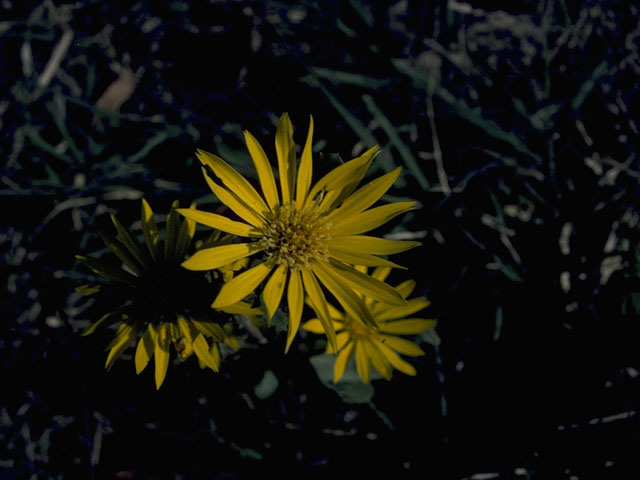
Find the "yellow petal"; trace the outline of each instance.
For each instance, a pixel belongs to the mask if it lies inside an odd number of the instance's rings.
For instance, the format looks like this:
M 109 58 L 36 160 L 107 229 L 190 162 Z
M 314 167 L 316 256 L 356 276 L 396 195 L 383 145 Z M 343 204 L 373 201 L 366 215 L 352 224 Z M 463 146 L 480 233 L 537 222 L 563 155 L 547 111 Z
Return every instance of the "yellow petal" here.
M 269 207 L 273 212 L 279 204 L 279 199 L 272 168 L 264 151 L 259 142 L 254 138 L 252 134 L 245 130 L 244 135 L 248 150 L 256 169 L 263 193 Z
M 337 244 L 333 244 L 330 248 L 329 255 L 332 258 L 342 263 L 358 266 L 383 266 L 406 270 L 406 268 L 382 258 L 372 255 L 364 253 L 355 252 L 351 250 L 347 251 Z
M 310 332 L 318 334 L 324 334 L 325 332 L 324 325 L 318 318 L 314 318 L 302 324 L 302 328 Z M 333 322 L 334 328 L 336 332 L 340 332 L 344 327 L 342 323 L 334 320 Z M 340 350 L 340 341 L 338 340 L 337 346 Z M 339 339 L 341 333 L 338 333 L 337 338 Z M 331 307 L 330 303 L 328 307 Z
M 273 273 L 266 284 L 262 294 L 264 303 L 267 311 L 267 317 L 269 324 L 281 302 L 281 300 L 284 290 L 287 277 L 287 267 L 284 265 L 279 265 Z
M 216 309 L 226 307 L 241 300 L 254 291 L 255 289 L 271 271 L 273 267 L 264 262 L 244 272 L 223 285 L 211 307 Z
M 199 332 L 206 336 L 211 338 L 215 341 L 221 342 L 225 340 L 225 335 L 222 327 L 213 321 L 208 319 L 204 319 L 201 321 L 195 318 L 191 317 L 187 320 L 190 321 Z
M 196 222 L 187 217 L 181 223 L 177 236 L 174 257 L 177 261 L 182 261 L 190 246 L 196 229 Z M 195 210 L 194 206 L 186 210 Z M 179 213 L 177 208 L 175 214 Z
M 421 356 L 425 354 L 423 350 L 418 346 L 414 343 L 410 341 L 400 337 L 389 335 L 379 334 L 378 337 L 382 342 L 390 348 L 402 354 L 409 356 Z
M 338 354 L 334 366 L 334 377 L 333 382 L 337 384 L 344 374 L 348 361 L 352 354 L 355 346 L 354 342 L 349 342 Z
M 381 176 L 370 182 L 353 193 L 329 216 L 329 220 L 334 221 L 362 212 L 379 200 L 382 196 L 396 181 L 401 171 L 400 166 L 393 171 Z
M 296 175 L 296 167 L 295 146 L 293 140 L 293 128 L 291 122 L 287 113 L 284 113 L 279 120 L 275 140 L 282 194 L 282 203 L 287 204 L 292 201 Z
M 430 305 L 430 302 L 424 297 L 419 297 L 408 300 L 406 304 L 402 306 L 377 304 L 374 310 L 376 318 L 381 322 L 389 320 L 401 319 L 420 311 Z
M 154 353 L 155 363 L 155 377 L 156 389 L 160 388 L 166 376 L 169 362 L 170 350 L 169 352 L 170 342 L 167 323 L 163 323 L 156 329 L 151 323 L 148 327 L 153 329 L 152 334 L 156 337 Z
M 385 281 L 391 271 L 391 269 L 387 267 L 381 267 L 374 269 L 374 270 L 371 275 L 374 278 L 381 281 Z
M 362 155 L 352 161 L 357 167 L 354 171 L 341 173 L 346 176 L 339 187 L 333 188 L 330 186 L 327 187 L 327 192 L 320 204 L 321 209 L 328 212 L 333 210 L 341 204 L 350 196 L 357 187 L 361 181 L 369 167 L 374 157 L 378 154 L 379 150 L 377 146 L 370 149 Z
M 398 202 L 381 206 L 363 212 L 339 219 L 332 225 L 331 232 L 331 237 L 337 237 L 351 235 L 355 235 L 372 230 L 382 225 L 398 215 L 416 208 L 416 202 Z
M 395 288 L 402 297 L 406 299 L 413 291 L 415 287 L 416 283 L 414 280 L 406 280 L 400 284 L 395 287 Z
M 159 241 L 159 232 L 155 220 L 153 211 L 147 201 L 143 197 L 142 201 L 141 214 L 141 221 L 144 239 L 150 254 L 154 261 L 159 261 L 162 257 Z
M 222 231 L 226 233 L 243 237 L 258 237 L 262 234 L 254 227 L 244 223 L 231 220 L 224 216 L 195 209 L 178 209 L 178 212 L 184 216 L 200 224 L 208 226 Z
M 327 207 L 336 202 L 339 196 L 350 193 L 357 185 L 368 168 L 372 160 L 379 151 L 379 147 L 376 146 L 366 152 L 362 155 L 343 164 L 330 171 L 315 184 L 311 189 L 305 203 L 307 205 L 317 201 L 322 192 L 333 192 L 329 200 L 322 199 L 323 204 Z
M 182 315 L 178 315 L 178 326 L 190 344 L 191 343 L 193 350 L 198 358 L 207 366 L 213 370 L 218 371 L 219 364 L 215 360 L 213 356 L 211 355 L 209 345 L 202 333 L 200 333 L 192 322 L 188 320 Z
M 345 236 L 333 237 L 329 244 L 332 247 L 338 247 L 344 251 L 351 251 L 357 253 L 361 253 L 377 255 L 389 255 L 403 252 L 420 245 L 420 242 L 406 241 L 397 241 L 368 236 L 357 235 Z
M 304 286 L 304 289 L 308 295 L 311 306 L 316 313 L 323 326 L 324 331 L 332 348 L 336 351 L 336 335 L 332 320 L 330 318 L 326 299 L 316 278 L 315 275 L 306 269 L 300 270 Z
M 330 318 L 334 321 L 334 325 L 337 329 L 342 328 L 342 323 L 344 320 L 344 312 L 335 307 L 330 303 L 326 303 L 326 307 Z M 309 301 L 309 299 L 307 296 L 306 302 L 312 309 L 313 307 Z
M 136 336 L 136 329 L 131 325 L 121 324 L 117 331 L 117 335 L 113 342 L 109 345 L 110 350 L 105 364 L 105 368 L 109 369 L 112 365 L 122 354 L 128 347 Z
M 95 294 L 101 291 L 102 287 L 101 285 L 93 284 L 86 284 L 75 287 L 75 290 L 79 293 L 84 296 L 90 296 Z M 82 335 L 86 335 L 86 332 L 85 334 Z
M 154 351 L 155 341 L 152 336 L 150 328 L 148 327 L 142 337 L 139 341 L 136 349 L 135 356 L 135 361 L 136 373 L 139 374 L 145 369 L 152 356 Z
M 304 148 L 302 153 L 299 171 L 297 176 L 296 199 L 298 205 L 303 206 L 310 187 L 312 178 L 312 140 L 314 128 L 313 117 L 310 116 L 310 120 L 308 133 Z
M 419 334 L 432 328 L 438 323 L 434 320 L 414 318 L 411 319 L 407 319 L 384 322 L 380 322 L 379 327 L 379 331 L 382 332 L 396 334 L 404 334 L 408 335 Z
M 337 261 L 329 260 L 330 268 L 346 283 L 355 290 L 362 293 L 368 297 L 387 304 L 398 305 L 406 305 L 406 300 L 393 287 L 370 276 L 358 271 L 352 267 Z
M 338 333 L 336 337 L 337 345 L 337 350 L 339 351 L 345 347 L 345 346 L 351 338 L 351 333 L 347 331 L 343 331 Z M 331 351 L 330 353 L 336 353 L 335 351 Z
M 189 270 L 194 270 L 198 271 L 209 270 L 221 267 L 240 259 L 252 255 L 264 249 L 257 242 L 247 243 L 225 245 L 202 249 L 197 251 L 181 265 Z
M 220 363 L 219 360 L 219 356 L 217 357 L 213 355 L 209 345 L 205 338 L 202 334 L 198 333 L 194 339 L 192 345 L 197 357 L 208 367 L 212 369 L 214 372 L 218 372 Z
M 219 309 L 225 313 L 234 314 L 238 314 L 250 316 L 259 316 L 263 314 L 262 310 L 258 308 L 254 308 L 246 302 L 237 302 Z
M 254 210 L 259 214 L 262 215 L 268 211 L 268 207 L 260 196 L 250 183 L 232 167 L 219 157 L 202 150 L 197 150 L 197 156 L 202 163 L 210 167 L 218 178 L 222 181 L 224 185 L 241 198 Z
M 322 334 L 324 333 L 324 329 L 323 325 L 317 317 L 306 322 L 302 325 L 302 328 L 310 332 L 318 334 Z
M 314 262 L 312 265 L 313 272 L 323 284 L 339 302 L 348 314 L 366 324 L 375 326 L 376 323 L 370 311 L 366 306 L 363 301 L 344 281 L 340 274 L 333 269 L 331 269 L 320 262 Z
M 364 341 L 356 341 L 355 351 L 356 367 L 358 373 L 360 377 L 364 383 L 369 383 L 370 377 L 370 362 L 363 345 Z
M 246 198 L 241 196 L 235 192 L 227 189 L 215 183 L 203 168 L 203 174 L 207 183 L 212 191 L 219 199 L 223 203 L 241 218 L 255 227 L 260 228 L 264 223 L 264 219 L 262 215 L 246 202 Z
M 215 362 L 218 366 L 221 364 L 221 358 L 219 350 L 218 344 L 214 342 L 211 346 L 210 349 L 210 353 L 213 358 Z
M 415 376 L 417 372 L 413 366 L 407 362 L 403 360 L 392 350 L 379 340 L 374 340 L 377 347 L 382 353 L 392 366 L 399 371 L 406 374 L 411 376 Z
M 289 310 L 289 321 L 286 344 L 285 353 L 288 351 L 299 328 L 304 304 L 304 292 L 302 280 L 299 271 L 292 271 L 290 276 L 287 295 Z
M 89 335 L 93 333 L 99 328 L 103 326 L 108 326 L 121 320 L 124 313 L 122 309 L 118 309 L 104 315 L 98 320 L 89 326 L 81 335 L 85 336 Z
M 369 341 L 363 341 L 362 343 L 365 352 L 370 361 L 371 364 L 376 371 L 386 380 L 390 380 L 392 376 L 392 367 L 381 352 L 377 349 L 373 343 Z

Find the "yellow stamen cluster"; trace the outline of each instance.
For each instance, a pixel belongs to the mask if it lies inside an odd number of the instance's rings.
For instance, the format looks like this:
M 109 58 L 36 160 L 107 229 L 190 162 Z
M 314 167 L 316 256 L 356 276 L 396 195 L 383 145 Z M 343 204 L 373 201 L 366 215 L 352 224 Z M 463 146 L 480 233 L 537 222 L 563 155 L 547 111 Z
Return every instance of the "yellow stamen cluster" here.
M 286 205 L 279 208 L 271 218 L 267 219 L 267 224 L 263 231 L 262 245 L 268 257 L 278 264 L 285 264 L 289 269 L 298 270 L 304 267 L 309 270 L 311 259 L 327 260 L 330 223 L 326 221 L 324 216 L 314 207 L 299 209 L 292 205 Z
M 355 320 L 349 316 L 345 316 L 344 321 L 343 319 L 345 328 L 350 334 L 350 338 L 358 338 L 362 339 L 370 337 L 376 330 L 360 321 Z

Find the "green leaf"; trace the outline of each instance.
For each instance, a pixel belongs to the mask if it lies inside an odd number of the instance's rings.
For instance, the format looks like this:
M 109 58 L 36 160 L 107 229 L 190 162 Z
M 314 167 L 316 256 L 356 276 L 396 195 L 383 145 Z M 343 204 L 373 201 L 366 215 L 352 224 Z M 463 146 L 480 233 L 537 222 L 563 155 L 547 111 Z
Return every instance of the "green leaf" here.
M 318 77 L 323 78 L 335 85 L 345 84 L 352 85 L 375 90 L 390 83 L 389 79 L 380 79 L 358 74 L 342 71 L 324 68 L 315 67 L 311 67 L 311 72 Z
M 449 106 L 453 112 L 463 119 L 485 131 L 488 135 L 505 142 L 509 144 L 517 151 L 525 155 L 534 160 L 539 164 L 544 163 L 542 157 L 529 149 L 524 142 L 512 133 L 506 131 L 493 121 L 484 118 L 482 114 L 466 105 L 450 92 L 440 85 L 434 90 L 434 95 Z M 428 78 L 426 73 L 412 66 L 408 60 L 402 59 L 391 59 L 392 63 L 398 71 L 410 77 L 416 87 L 426 89 L 428 88 Z
M 144 270 L 144 266 L 130 253 L 128 249 L 114 238 L 106 234 L 99 232 L 100 237 L 109 250 L 113 253 L 139 277 Z
M 319 88 L 333 106 L 340 114 L 349 127 L 359 136 L 364 145 L 369 148 L 379 144 L 375 137 L 363 123 L 356 117 L 317 79 L 315 79 L 311 82 L 314 87 Z M 396 166 L 389 152 L 382 150 L 377 159 L 381 164 L 384 171 L 392 171 Z M 396 187 L 403 188 L 402 183 L 398 183 Z M 376 169 L 371 169 L 372 173 Z
M 135 286 L 137 280 L 135 276 L 113 265 L 102 260 L 91 257 L 87 257 L 82 255 L 76 255 L 76 259 L 85 264 L 90 269 L 99 275 L 114 281 L 124 283 L 130 286 Z
M 143 197 L 142 201 L 141 212 L 141 221 L 144 239 L 152 259 L 158 263 L 162 257 L 162 251 L 160 247 L 158 229 L 155 220 L 153 211 L 147 201 Z
M 636 315 L 640 315 L 640 292 L 632 292 L 631 294 L 631 298 L 635 312 Z
M 398 152 L 411 176 L 417 180 L 421 188 L 426 190 L 431 187 L 429 183 L 412 152 L 410 148 L 404 143 L 395 127 L 380 108 L 376 104 L 372 96 L 365 94 L 362 98 L 367 108 L 388 137 L 390 143 Z
M 498 341 L 501 335 L 502 328 L 503 324 L 503 310 L 501 306 L 498 306 L 496 309 L 495 322 L 495 326 L 493 338 L 494 341 Z
M 179 205 L 177 200 L 172 203 L 167 219 L 165 230 L 165 234 L 164 255 L 167 260 L 175 259 L 178 260 L 183 260 L 175 258 L 179 228 L 179 215 L 176 209 L 180 206 Z
M 264 400 L 270 397 L 274 394 L 277 389 L 279 385 L 279 381 L 275 375 L 270 369 L 264 372 L 263 377 L 259 383 L 254 387 L 254 393 L 259 399 Z
M 151 262 L 149 261 L 147 252 L 142 250 L 137 240 L 129 229 L 121 223 L 117 217 L 112 214 L 111 219 L 116 229 L 117 233 L 119 239 L 129 252 L 144 266 L 149 267 Z
M 433 329 L 431 329 L 420 334 L 420 339 L 425 342 L 435 347 L 436 347 L 440 346 L 441 340 L 435 329 L 431 328 Z
M 310 357 L 310 361 L 323 385 L 337 393 L 344 402 L 352 404 L 368 404 L 372 399 L 375 391 L 371 383 L 364 384 L 358 374 L 354 362 L 350 361 L 342 378 L 337 384 L 333 384 L 333 375 L 335 359 L 335 355 L 327 354 L 321 354 Z M 372 372 L 372 378 L 377 378 L 375 372 Z
M 608 64 L 607 60 L 603 60 L 600 64 L 598 64 L 590 76 L 580 87 L 577 94 L 571 102 L 571 108 L 574 110 L 578 110 L 582 105 L 602 76 L 608 73 Z

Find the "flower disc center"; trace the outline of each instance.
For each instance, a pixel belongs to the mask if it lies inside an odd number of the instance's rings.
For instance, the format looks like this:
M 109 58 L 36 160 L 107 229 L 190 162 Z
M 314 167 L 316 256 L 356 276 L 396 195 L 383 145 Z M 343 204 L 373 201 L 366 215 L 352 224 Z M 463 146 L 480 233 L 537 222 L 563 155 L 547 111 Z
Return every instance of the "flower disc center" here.
M 268 257 L 273 259 L 277 264 L 283 264 L 293 269 L 310 268 L 310 261 L 314 259 L 326 259 L 328 252 L 329 230 L 330 224 L 324 220 L 324 215 L 311 208 L 299 210 L 294 207 L 287 205 L 278 209 L 272 218 L 268 219 L 267 224 L 263 232 L 262 244 Z
M 349 332 L 351 337 L 356 338 L 362 338 L 362 339 L 370 337 L 376 332 L 376 330 L 360 321 L 354 319 L 349 316 L 345 316 L 344 323 L 345 328 Z

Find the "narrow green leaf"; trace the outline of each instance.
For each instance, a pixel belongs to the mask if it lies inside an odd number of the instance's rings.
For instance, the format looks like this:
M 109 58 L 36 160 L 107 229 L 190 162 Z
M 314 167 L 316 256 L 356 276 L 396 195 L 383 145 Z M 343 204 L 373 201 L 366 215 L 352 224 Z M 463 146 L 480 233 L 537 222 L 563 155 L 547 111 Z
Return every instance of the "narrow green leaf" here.
M 601 77 L 608 73 L 608 64 L 607 60 L 604 60 L 598 64 L 588 79 L 582 84 L 578 90 L 578 92 L 571 102 L 571 108 L 574 110 L 578 110 L 599 81 Z
M 150 267 L 150 262 L 146 252 L 142 250 L 137 240 L 129 229 L 121 223 L 117 217 L 112 214 L 111 217 L 113 223 L 116 229 L 119 239 L 127 249 L 140 263 L 146 267 Z
M 179 205 L 177 200 L 172 203 L 171 208 L 167 217 L 165 232 L 164 254 L 166 259 L 171 259 L 182 260 L 175 257 L 179 230 L 179 216 L 177 209 Z
M 416 179 L 422 189 L 429 189 L 430 185 L 411 150 L 402 140 L 397 130 L 381 109 L 376 104 L 372 96 L 368 95 L 363 95 L 362 99 L 368 109 L 388 137 L 391 145 L 395 147 L 412 177 Z
M 137 281 L 135 276 L 113 265 L 102 260 L 91 257 L 87 257 L 82 255 L 76 255 L 76 259 L 85 264 L 90 269 L 96 273 L 111 280 L 124 283 L 130 286 L 135 286 Z
M 327 98 L 333 107 L 338 111 L 345 121 L 358 136 L 368 149 L 378 144 L 378 142 L 375 137 L 364 124 L 347 109 L 318 79 L 315 84 Z M 396 166 L 392 158 L 388 152 L 383 150 L 377 158 L 384 171 L 392 171 Z M 401 179 L 397 186 L 401 188 L 407 185 L 403 183 Z M 370 171 L 375 171 L 375 168 Z
M 109 250 L 113 253 L 128 267 L 139 277 L 144 270 L 144 267 L 123 245 L 114 238 L 107 235 L 101 232 L 98 233 L 100 237 Z
M 148 202 L 143 198 L 141 208 L 141 221 L 144 239 L 152 259 L 156 262 L 160 261 L 162 257 L 162 251 L 159 242 L 159 235 L 157 225 L 155 221 L 154 213 L 151 208 Z
M 492 121 L 485 119 L 482 114 L 470 108 L 461 101 L 456 98 L 453 94 L 440 85 L 434 91 L 435 96 L 446 103 L 451 109 L 455 113 L 461 118 L 482 129 L 489 135 L 510 144 L 514 149 L 541 164 L 543 163 L 543 159 L 537 154 L 529 149 L 523 141 L 513 134 L 502 129 L 499 125 Z M 392 63 L 398 71 L 410 77 L 416 86 L 426 90 L 428 87 L 428 79 L 427 74 L 410 65 L 409 60 L 399 59 L 392 59 Z

